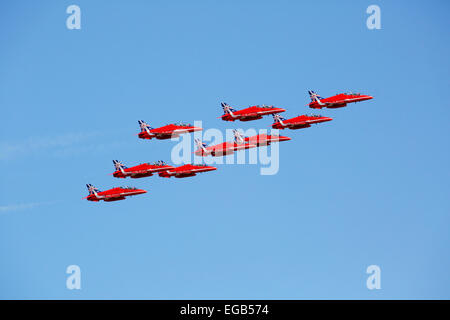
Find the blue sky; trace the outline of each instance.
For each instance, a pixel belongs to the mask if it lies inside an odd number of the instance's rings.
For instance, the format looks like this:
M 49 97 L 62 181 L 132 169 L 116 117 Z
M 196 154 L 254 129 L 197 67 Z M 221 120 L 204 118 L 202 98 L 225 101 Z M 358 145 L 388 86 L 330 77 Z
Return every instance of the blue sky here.
M 0 4 L 0 103 L 2 110 L 0 133 L 0 163 L 3 169 L 0 185 L 0 299 L 65 298 L 183 299 L 244 298 L 289 299 L 319 298 L 344 299 L 449 298 L 449 159 L 449 33 L 447 1 L 226 1 L 11 1 Z M 335 120 L 309 129 L 281 133 L 293 139 L 280 145 L 280 169 L 277 175 L 261 176 L 257 165 L 221 165 L 217 171 L 186 179 L 164 179 L 157 177 L 128 181 L 111 178 L 113 158 L 129 164 L 169 159 L 173 141 L 141 141 L 136 137 L 138 118 L 156 126 L 175 121 L 202 120 L 204 128 L 268 128 L 272 119 L 232 124 L 216 119 L 221 115 L 220 100 L 237 107 L 255 104 L 273 104 L 287 109 L 286 117 L 307 113 L 308 89 L 325 96 L 351 90 L 373 95 L 376 99 L 342 109 L 321 111 Z M 126 183 L 148 190 L 148 194 L 113 203 L 93 203 L 83 200 L 86 182 L 103 189 Z M 66 290 L 66 267 L 73 264 L 81 266 L 82 290 Z M 381 266 L 381 290 L 367 290 L 365 269 L 372 264 Z M 81 6 L 81 30 L 66 29 L 66 8 L 73 3 Z M 380 5 L 382 30 L 368 30 L 366 8 L 372 4 Z

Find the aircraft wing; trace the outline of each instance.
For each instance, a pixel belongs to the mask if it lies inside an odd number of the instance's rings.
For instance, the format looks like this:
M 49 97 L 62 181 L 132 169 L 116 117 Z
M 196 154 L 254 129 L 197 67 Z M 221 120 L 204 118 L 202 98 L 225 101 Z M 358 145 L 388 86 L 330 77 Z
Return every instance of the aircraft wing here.
M 162 138 L 166 138 L 175 137 L 179 135 L 180 133 L 181 132 L 171 131 L 168 131 L 164 132 L 152 133 L 156 136 Z
M 226 142 L 218 145 L 215 145 L 211 151 L 213 151 L 217 153 L 219 153 L 223 151 L 227 151 L 231 149 L 230 147 L 233 145 L 228 145 Z
M 126 193 L 120 193 L 122 194 L 106 195 L 102 197 L 105 199 L 109 199 L 122 198 L 128 194 Z
M 188 170 L 177 171 L 173 174 L 171 174 L 171 176 L 175 176 L 180 175 L 192 173 L 196 171 L 197 170 L 191 169 L 186 169 Z
M 236 144 L 234 145 L 234 149 L 235 151 L 242 150 L 246 149 L 251 148 L 257 147 L 256 144 L 253 143 L 253 141 L 250 143 L 244 144 L 246 143 L 240 144 Z M 262 140 L 267 140 L 265 139 L 264 139 Z
M 332 102 L 322 102 L 321 100 L 322 105 L 329 106 L 334 106 L 345 105 L 346 103 L 346 101 Z
M 150 169 L 146 170 L 140 170 L 131 172 L 130 174 L 133 175 L 145 174 L 153 171 Z
M 171 133 L 176 134 L 180 134 L 189 132 L 189 129 L 176 129 Z
M 249 113 L 240 115 L 238 116 L 242 119 L 253 119 L 253 118 L 261 116 L 261 115 L 265 113 L 263 112 L 258 112 L 254 113 Z

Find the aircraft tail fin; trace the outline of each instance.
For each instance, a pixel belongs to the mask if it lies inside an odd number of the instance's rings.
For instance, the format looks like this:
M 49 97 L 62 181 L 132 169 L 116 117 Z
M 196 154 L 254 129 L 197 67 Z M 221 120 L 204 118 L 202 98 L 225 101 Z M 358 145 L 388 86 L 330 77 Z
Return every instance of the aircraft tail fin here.
M 206 152 L 206 150 L 207 144 L 202 142 L 200 139 L 196 138 L 195 137 L 195 142 L 198 148 L 198 150 L 202 150 Z
M 124 169 L 128 168 L 121 162 L 117 160 L 112 160 L 116 170 L 118 171 L 122 171 L 123 173 L 123 169 Z
M 278 114 L 273 114 L 273 118 L 275 123 L 282 123 L 283 119 L 284 120 L 286 119 L 282 117 Z
M 138 120 L 138 123 L 141 129 L 141 131 L 147 131 L 147 132 L 152 129 L 154 129 L 144 121 L 142 120 Z
M 315 92 L 311 90 L 308 91 L 308 92 L 310 96 L 311 100 L 311 102 L 321 101 L 319 100 L 323 99 L 320 95 Z
M 239 144 L 243 144 L 245 142 L 244 137 L 238 130 L 234 129 L 233 130 L 234 135 L 235 139 L 235 142 Z
M 237 110 L 234 110 L 231 106 L 224 102 L 221 102 L 221 105 L 223 109 L 225 115 L 226 114 L 231 114 Z
M 86 184 L 86 186 L 89 192 L 89 195 L 94 194 L 96 195 L 98 191 L 99 192 L 101 191 L 95 187 L 91 184 Z

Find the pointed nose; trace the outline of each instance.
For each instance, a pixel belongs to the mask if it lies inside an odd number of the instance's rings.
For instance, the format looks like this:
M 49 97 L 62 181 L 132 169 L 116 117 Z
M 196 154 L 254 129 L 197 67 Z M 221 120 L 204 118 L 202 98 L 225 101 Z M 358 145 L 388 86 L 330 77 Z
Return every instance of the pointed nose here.
M 330 117 L 324 117 L 323 121 L 325 122 L 327 121 L 331 121 L 334 120 Z
M 285 112 L 286 110 L 282 108 L 276 108 L 276 111 L 282 113 L 280 112 Z
M 280 136 L 279 137 L 279 141 L 288 141 L 292 139 L 290 137 Z

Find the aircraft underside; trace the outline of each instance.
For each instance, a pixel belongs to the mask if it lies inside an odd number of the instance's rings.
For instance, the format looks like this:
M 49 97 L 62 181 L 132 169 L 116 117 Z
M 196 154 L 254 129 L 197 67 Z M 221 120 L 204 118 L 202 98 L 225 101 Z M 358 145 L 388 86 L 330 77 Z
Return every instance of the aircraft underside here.
M 240 118 L 239 120 L 244 122 L 246 121 L 250 121 L 255 120 L 262 119 L 262 116 L 260 115 L 257 116 L 245 117 Z
M 153 176 L 153 174 L 151 173 L 143 173 L 139 174 L 134 174 L 129 177 L 133 178 L 140 178 Z
M 295 125 L 290 127 L 290 129 L 296 130 L 299 129 L 311 127 L 311 125 L 309 124 L 304 124 L 302 125 Z
M 104 201 L 109 202 L 117 201 L 119 200 L 123 200 L 126 198 L 124 197 L 115 197 L 113 198 L 105 198 Z
M 329 108 L 339 108 L 344 107 L 348 104 L 346 103 L 342 104 L 338 104 L 329 106 L 326 107 Z
M 225 150 L 221 151 L 213 151 L 211 152 L 211 156 L 216 157 L 224 156 L 229 155 L 234 153 L 234 151 L 232 150 Z
M 159 135 L 155 136 L 157 139 L 161 140 L 165 140 L 173 138 L 175 138 L 179 137 L 179 134 L 172 134 L 168 135 Z
M 196 176 L 196 173 L 182 173 L 184 174 L 175 175 L 175 178 L 182 178 Z

